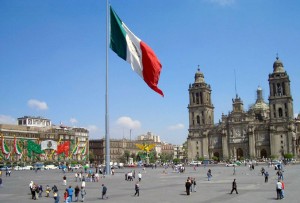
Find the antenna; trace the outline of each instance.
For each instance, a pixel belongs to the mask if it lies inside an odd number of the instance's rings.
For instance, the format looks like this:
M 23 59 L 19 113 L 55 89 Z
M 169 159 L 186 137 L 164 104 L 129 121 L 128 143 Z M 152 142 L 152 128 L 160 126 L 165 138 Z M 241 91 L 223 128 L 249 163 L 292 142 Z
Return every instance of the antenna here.
M 235 84 L 235 93 L 237 97 L 237 93 L 236 80 L 236 70 L 234 68 L 234 72 Z

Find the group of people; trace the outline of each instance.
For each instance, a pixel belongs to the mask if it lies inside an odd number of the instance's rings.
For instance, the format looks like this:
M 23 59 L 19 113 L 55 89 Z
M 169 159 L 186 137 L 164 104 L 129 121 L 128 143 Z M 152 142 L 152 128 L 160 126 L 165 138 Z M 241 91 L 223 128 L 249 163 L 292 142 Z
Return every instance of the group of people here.
M 85 188 L 81 186 L 81 188 L 79 188 L 78 184 L 74 189 L 73 191 L 73 189 L 71 185 L 69 187 L 65 189 L 64 195 L 64 199 L 65 203 L 69 203 L 73 201 L 73 192 L 75 196 L 75 202 L 78 202 L 79 198 L 79 192 L 81 195 L 81 201 L 84 202 L 84 197 L 85 199 L 86 193 Z
M 196 179 L 192 177 L 188 177 L 185 183 L 186 193 L 188 195 L 190 195 L 191 192 L 196 192 Z

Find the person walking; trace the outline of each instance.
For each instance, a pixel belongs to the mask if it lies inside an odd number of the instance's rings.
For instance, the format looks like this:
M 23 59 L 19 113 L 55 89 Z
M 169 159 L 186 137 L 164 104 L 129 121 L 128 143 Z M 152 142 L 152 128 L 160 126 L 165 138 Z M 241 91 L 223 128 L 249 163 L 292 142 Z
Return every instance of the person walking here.
M 108 198 L 106 194 L 107 192 L 107 188 L 103 183 L 102 186 L 102 199 L 106 198 L 107 199 Z
M 212 176 L 210 168 L 207 173 L 208 181 L 210 181 Z
M 190 195 L 190 191 L 191 183 L 189 176 L 187 180 L 185 183 L 186 191 L 187 195 Z
M 269 174 L 267 170 L 264 174 L 265 176 L 265 183 L 269 182 L 268 181 Z
M 86 195 L 86 192 L 84 187 L 81 187 L 81 198 L 82 198 L 81 202 L 84 202 L 84 199 Z
M 281 199 L 284 199 L 284 192 L 285 186 L 283 180 L 281 180 L 282 187 L 281 194 Z
M 134 196 L 137 196 L 135 195 L 139 196 L 139 182 L 136 182 L 135 187 L 135 192 Z
M 59 203 L 60 198 L 57 190 L 56 189 L 53 193 L 54 203 Z
M 196 181 L 194 177 L 193 182 L 193 189 L 195 193 L 196 191 Z
M 138 177 L 139 183 L 141 181 L 142 177 L 142 176 L 141 172 L 138 173 Z
M 65 174 L 63 177 L 63 185 L 67 185 L 67 179 Z
M 68 189 L 67 188 L 68 192 L 68 195 L 70 203 L 71 202 L 74 201 L 72 199 L 73 193 L 73 189 L 71 185 L 70 185 Z
M 235 191 L 236 191 L 236 194 L 238 194 L 237 188 L 236 179 L 234 179 L 234 181 L 232 183 L 232 189 L 230 194 L 234 193 L 232 192 Z
M 78 197 L 80 190 L 79 186 L 77 185 L 75 188 L 75 201 L 78 202 Z
M 281 199 L 282 184 L 279 179 L 278 182 L 277 181 L 276 185 L 277 199 Z

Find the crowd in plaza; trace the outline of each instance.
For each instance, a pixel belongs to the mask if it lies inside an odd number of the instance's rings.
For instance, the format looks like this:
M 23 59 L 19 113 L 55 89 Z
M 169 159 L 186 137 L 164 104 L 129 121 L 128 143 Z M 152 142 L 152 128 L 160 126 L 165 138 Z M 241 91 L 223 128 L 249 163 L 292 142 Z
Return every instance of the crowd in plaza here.
M 53 198 L 55 203 L 63 202 L 67 203 L 80 201 L 84 203 L 87 193 L 85 184 L 101 182 L 101 178 L 105 178 L 104 171 L 97 168 L 91 168 L 88 170 L 81 170 L 81 169 L 74 171 L 71 170 L 67 171 L 63 169 L 61 173 L 60 172 L 62 182 L 56 184 L 52 186 L 49 184 L 45 185 L 39 184 L 39 180 L 30 181 L 29 186 L 30 194 L 32 200 L 37 200 L 41 198 Z M 276 199 L 280 200 L 285 198 L 285 191 L 284 174 L 283 165 L 276 165 L 276 167 L 272 165 L 263 166 L 259 169 L 255 169 L 257 165 L 248 164 L 251 175 L 260 175 L 264 178 L 262 180 L 266 185 L 269 181 L 270 172 L 273 177 L 277 177 L 274 187 L 276 192 Z M 140 196 L 140 184 L 142 180 L 142 174 L 147 175 L 145 168 L 138 168 L 139 172 L 136 172 L 136 168 L 125 169 L 125 181 L 134 181 L 134 192 L 131 196 Z M 195 176 L 193 177 L 189 175 L 184 184 L 186 196 L 188 196 L 197 191 L 197 178 L 199 178 L 197 168 L 199 166 L 193 168 Z M 235 193 L 239 195 L 238 187 L 239 177 L 246 174 L 240 174 L 237 166 L 233 166 L 233 181 L 231 185 L 231 190 L 228 189 L 229 194 Z M 107 193 L 108 189 L 105 184 L 101 183 L 99 190 L 99 198 L 108 199 Z M 184 178 L 185 170 L 185 166 L 170 166 L 172 169 L 171 173 L 182 173 Z M 212 181 L 212 168 L 207 168 L 207 181 Z M 10 171 L 6 171 L 5 176 L 9 178 L 15 174 Z M 0 187 L 2 187 L 2 171 L 0 174 Z M 164 166 L 162 171 L 168 170 L 169 167 Z M 114 170 L 110 175 L 114 176 Z M 204 175 L 202 168 L 201 170 L 202 175 Z M 168 173 L 162 173 L 166 175 Z M 203 167 L 205 171 L 205 167 Z

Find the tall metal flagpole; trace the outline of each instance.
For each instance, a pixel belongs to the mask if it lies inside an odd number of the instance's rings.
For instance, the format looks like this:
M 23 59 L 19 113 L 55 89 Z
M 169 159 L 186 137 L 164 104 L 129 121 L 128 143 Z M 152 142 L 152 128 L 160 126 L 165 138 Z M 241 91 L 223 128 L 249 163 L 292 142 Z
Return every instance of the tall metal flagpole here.
M 109 36 L 109 7 L 108 0 L 106 0 L 106 85 L 105 104 L 105 147 L 105 152 L 106 156 L 105 160 L 106 166 L 106 170 L 105 170 L 107 175 L 110 175 L 111 168 L 110 167 L 110 143 L 109 126 L 109 122 L 108 103 L 108 54 Z

